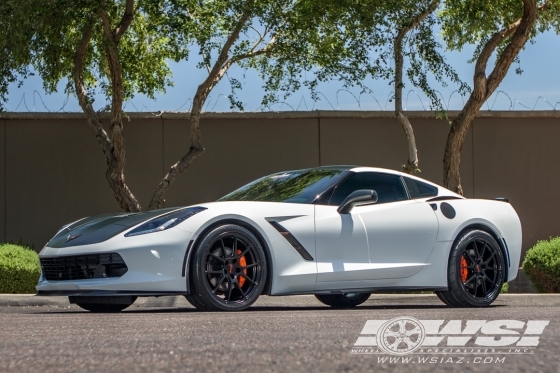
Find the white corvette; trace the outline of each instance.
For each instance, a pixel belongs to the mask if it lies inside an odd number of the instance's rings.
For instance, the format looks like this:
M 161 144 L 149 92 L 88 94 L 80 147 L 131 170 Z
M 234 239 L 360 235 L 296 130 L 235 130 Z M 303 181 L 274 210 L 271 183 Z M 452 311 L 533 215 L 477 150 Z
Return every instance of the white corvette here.
M 140 213 L 109 214 L 89 217 L 65 226 L 50 240 L 40 253 L 42 272 L 37 288 L 38 295 L 68 295 L 70 302 L 93 312 L 118 312 L 132 304 L 138 296 L 185 295 L 188 301 L 200 310 L 242 310 L 253 304 L 260 295 L 314 294 L 321 302 L 334 307 L 351 307 L 365 302 L 373 291 L 433 290 L 445 304 L 455 307 L 481 307 L 490 305 L 498 296 L 503 283 L 516 278 L 521 252 L 521 226 L 518 216 L 506 199 L 488 200 L 468 199 L 427 181 L 403 173 L 377 168 L 333 166 L 277 173 L 257 180 L 227 195 L 216 202 Z

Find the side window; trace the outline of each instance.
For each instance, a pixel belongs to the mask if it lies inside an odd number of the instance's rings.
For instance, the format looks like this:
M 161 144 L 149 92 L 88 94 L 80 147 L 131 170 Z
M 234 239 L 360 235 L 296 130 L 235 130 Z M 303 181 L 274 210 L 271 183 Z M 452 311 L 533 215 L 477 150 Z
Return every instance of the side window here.
M 434 186 L 409 178 L 403 177 L 411 197 L 412 198 L 421 198 L 434 197 L 438 195 L 438 188 Z
M 330 200 L 329 205 L 338 205 L 351 193 L 357 190 L 364 189 L 372 189 L 376 191 L 378 195 L 378 204 L 398 201 L 407 200 L 407 196 L 403 185 L 399 176 L 389 174 L 365 172 L 360 172 L 352 175 L 337 187 Z

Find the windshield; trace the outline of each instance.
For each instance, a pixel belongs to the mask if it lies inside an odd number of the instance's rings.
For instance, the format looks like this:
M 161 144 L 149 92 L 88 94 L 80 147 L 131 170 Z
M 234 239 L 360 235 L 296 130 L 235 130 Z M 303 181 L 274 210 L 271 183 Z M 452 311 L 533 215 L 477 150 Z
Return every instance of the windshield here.
M 257 201 L 276 202 L 299 203 L 312 203 L 319 194 L 333 184 L 334 179 L 346 171 L 342 169 L 306 169 L 308 170 L 291 171 L 279 173 L 267 176 L 252 182 L 219 199 L 218 201 Z

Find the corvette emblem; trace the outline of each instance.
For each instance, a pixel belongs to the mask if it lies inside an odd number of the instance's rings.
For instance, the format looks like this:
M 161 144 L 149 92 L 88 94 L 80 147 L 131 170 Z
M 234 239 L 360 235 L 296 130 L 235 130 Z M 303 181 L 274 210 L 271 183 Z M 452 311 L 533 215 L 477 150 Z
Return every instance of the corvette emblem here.
M 68 242 L 77 238 L 81 236 L 83 234 L 77 234 L 79 235 L 71 236 L 73 235 L 68 235 L 67 238 L 65 242 Z

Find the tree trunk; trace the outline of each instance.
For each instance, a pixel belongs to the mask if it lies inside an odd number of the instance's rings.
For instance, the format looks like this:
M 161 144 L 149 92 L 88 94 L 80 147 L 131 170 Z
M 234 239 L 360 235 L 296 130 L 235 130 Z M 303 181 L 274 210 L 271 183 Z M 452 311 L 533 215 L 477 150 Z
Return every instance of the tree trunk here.
M 476 62 L 473 80 L 473 90 L 466 104 L 459 114 L 452 123 L 447 139 L 443 162 L 443 183 L 445 187 L 463 196 L 463 190 L 461 185 L 460 168 L 461 152 L 465 137 L 474 119 L 485 101 L 489 98 L 499 85 L 505 76 L 515 58 L 526 43 L 535 24 L 537 16 L 537 8 L 535 0 L 523 0 L 524 6 L 522 18 L 492 36 L 485 45 Z M 502 41 L 511 36 L 511 39 L 496 63 L 490 75 L 486 78 L 486 66 L 489 59 L 497 47 Z
M 103 150 L 107 164 L 106 178 L 115 198 L 122 209 L 128 212 L 142 211 L 140 205 L 126 184 L 124 176 L 125 154 L 122 118 L 123 87 L 122 78 L 122 71 L 118 57 L 118 52 L 117 48 L 119 40 L 131 24 L 133 18 L 134 0 L 127 0 L 125 14 L 114 32 L 110 28 L 110 23 L 106 12 L 100 12 L 103 23 L 106 46 L 106 55 L 111 74 L 112 97 L 111 118 L 111 137 L 110 139 L 92 105 L 85 86 L 83 74 L 85 67 L 84 63 L 88 47 L 91 40 L 95 23 L 93 19 L 88 22 L 74 56 L 74 84 L 79 103 L 86 117 L 88 122 Z
M 398 33 L 394 41 L 395 79 L 394 77 L 395 97 L 395 114 L 405 133 L 407 139 L 408 153 L 407 163 L 402 166 L 403 171 L 410 174 L 420 170 L 418 167 L 419 163 L 415 138 L 413 128 L 410 122 L 404 112 L 402 107 L 403 75 L 403 65 L 404 61 L 403 52 L 403 40 L 407 33 L 422 22 L 427 16 L 436 10 L 439 5 L 440 0 L 433 0 L 425 11 L 416 16 L 408 25 L 401 28 Z
M 141 206 L 130 190 L 125 181 L 124 170 L 126 159 L 122 117 L 122 109 L 124 93 L 122 71 L 118 51 L 118 45 L 121 37 L 129 26 L 132 21 L 133 15 L 133 0 L 127 0 L 127 8 L 119 26 L 113 31 L 111 27 L 108 14 L 104 10 L 100 13 L 103 23 L 106 58 L 109 66 L 112 92 L 111 115 L 111 125 L 110 123 L 112 151 L 110 159 L 108 159 L 108 167 L 106 173 L 106 177 L 116 199 L 124 210 L 128 212 L 137 212 L 141 211 Z

